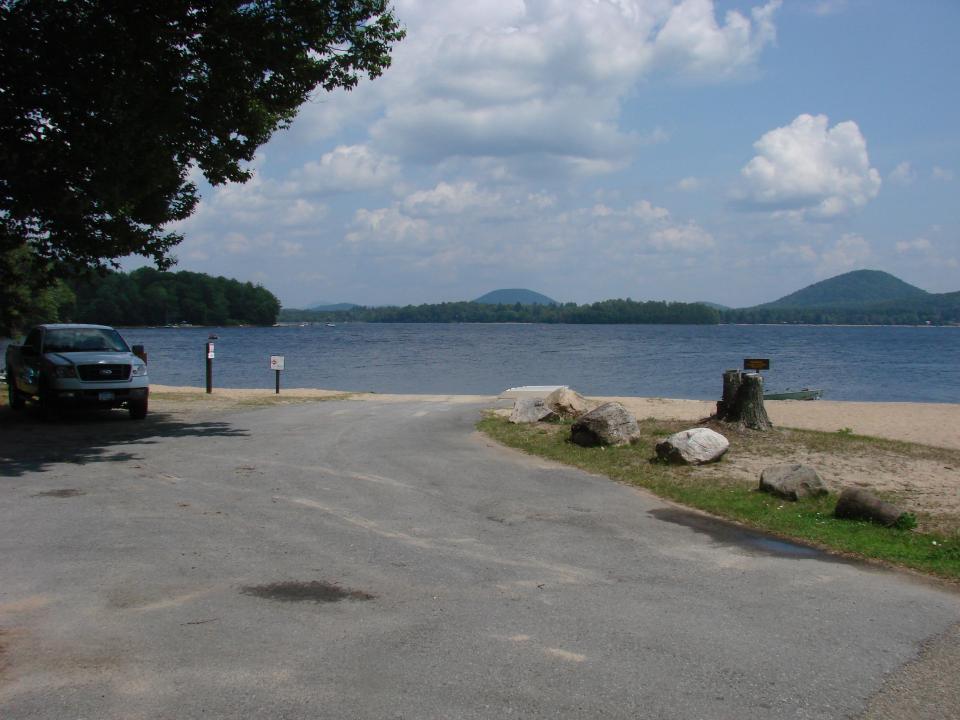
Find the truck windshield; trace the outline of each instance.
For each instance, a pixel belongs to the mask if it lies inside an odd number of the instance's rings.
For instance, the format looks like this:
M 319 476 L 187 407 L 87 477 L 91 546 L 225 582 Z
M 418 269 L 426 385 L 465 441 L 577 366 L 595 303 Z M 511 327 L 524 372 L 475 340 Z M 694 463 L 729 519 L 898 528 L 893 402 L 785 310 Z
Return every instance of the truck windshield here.
M 71 328 L 67 329 L 48 329 L 44 335 L 43 352 L 129 352 L 129 348 L 116 330 L 109 329 L 87 328 Z

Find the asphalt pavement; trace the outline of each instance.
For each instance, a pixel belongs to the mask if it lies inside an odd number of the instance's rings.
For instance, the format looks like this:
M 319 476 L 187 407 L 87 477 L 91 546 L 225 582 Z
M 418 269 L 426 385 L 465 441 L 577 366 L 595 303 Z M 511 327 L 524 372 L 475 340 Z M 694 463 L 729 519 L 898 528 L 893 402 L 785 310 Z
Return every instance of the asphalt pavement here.
M 848 718 L 898 698 L 944 717 L 960 717 L 955 693 L 931 694 L 955 660 L 960 593 L 919 577 L 842 559 L 744 531 L 660 500 L 640 490 L 501 448 L 474 430 L 481 406 L 439 402 L 337 401 L 225 413 L 155 414 L 140 424 L 119 413 L 42 423 L 34 417 L 0 421 L 0 718 L 57 720 L 237 718 Z M 925 657 L 936 648 L 924 681 Z

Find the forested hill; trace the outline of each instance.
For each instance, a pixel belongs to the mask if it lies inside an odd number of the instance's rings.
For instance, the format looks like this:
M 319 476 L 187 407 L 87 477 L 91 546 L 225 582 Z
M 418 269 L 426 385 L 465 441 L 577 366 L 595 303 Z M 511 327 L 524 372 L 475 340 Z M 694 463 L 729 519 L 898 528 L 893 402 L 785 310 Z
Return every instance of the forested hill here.
M 855 304 L 867 304 L 906 300 L 916 300 L 930 295 L 926 291 L 909 284 L 886 272 L 873 270 L 857 270 L 833 277 L 816 283 L 769 303 L 757 306 L 753 309 L 765 308 L 798 307 L 837 307 Z
M 185 271 L 175 272 L 161 272 L 151 268 L 142 268 L 129 273 L 119 272 L 73 280 L 67 284 L 73 295 L 72 301 L 59 310 L 59 320 L 117 325 L 160 325 L 186 323 L 197 325 L 223 325 L 238 324 L 271 325 L 275 323 L 280 307 L 279 299 L 261 286 L 232 279 Z
M 346 312 L 320 312 L 308 310 L 282 309 L 279 319 L 289 322 L 379 322 L 486 323 L 519 322 L 543 323 L 598 324 L 716 324 L 719 320 L 719 312 L 700 303 L 674 303 L 658 301 L 641 302 L 616 299 L 581 305 L 570 303 L 559 305 L 545 305 L 487 304 L 476 302 L 457 302 L 400 307 L 357 308 Z
M 888 273 L 869 270 L 859 270 L 840 275 L 814 284 L 772 302 L 752 307 L 722 311 L 721 315 L 723 322 L 746 323 L 866 324 L 881 325 L 951 324 L 960 323 L 960 292 L 937 294 L 928 292 L 907 283 Z
M 805 307 L 780 307 L 769 305 L 723 311 L 721 315 L 723 322 L 751 324 L 756 323 L 783 323 L 851 325 L 920 325 L 924 324 L 941 325 L 960 323 L 960 292 L 940 294 L 926 294 L 920 297 L 869 303 L 850 303 L 834 305 L 816 305 Z
M 525 289 L 501 289 L 487 293 L 473 302 L 484 304 L 494 304 L 513 305 L 518 303 L 522 305 L 558 305 L 558 302 L 540 293 Z

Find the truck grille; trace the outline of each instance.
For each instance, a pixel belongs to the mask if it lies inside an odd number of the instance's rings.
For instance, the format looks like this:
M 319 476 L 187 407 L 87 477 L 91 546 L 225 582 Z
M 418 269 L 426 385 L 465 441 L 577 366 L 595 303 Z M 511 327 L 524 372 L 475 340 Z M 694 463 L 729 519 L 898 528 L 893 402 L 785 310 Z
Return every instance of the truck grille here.
M 125 381 L 129 380 L 131 370 L 131 366 L 126 364 L 98 364 L 94 365 L 81 365 L 77 366 L 77 372 L 81 380 L 86 381 L 109 382 Z

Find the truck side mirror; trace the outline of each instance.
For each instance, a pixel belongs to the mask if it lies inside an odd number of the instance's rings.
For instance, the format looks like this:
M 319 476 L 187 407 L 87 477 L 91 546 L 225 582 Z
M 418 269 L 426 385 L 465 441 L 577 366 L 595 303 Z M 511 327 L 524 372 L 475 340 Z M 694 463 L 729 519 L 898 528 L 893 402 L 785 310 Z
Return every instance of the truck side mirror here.
M 141 344 L 137 344 L 132 346 L 132 353 L 136 356 L 143 360 L 144 364 L 148 362 L 148 358 L 147 354 L 145 350 L 145 346 Z

